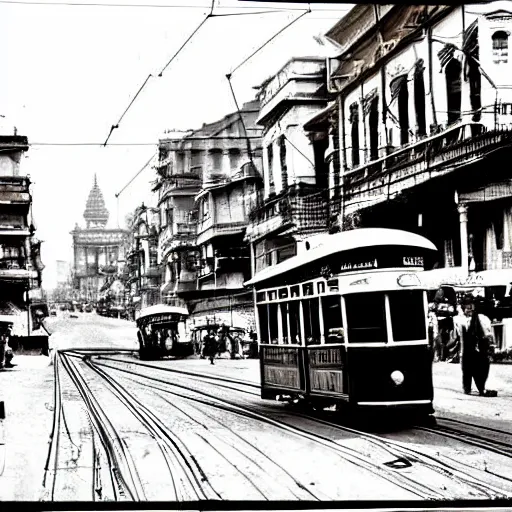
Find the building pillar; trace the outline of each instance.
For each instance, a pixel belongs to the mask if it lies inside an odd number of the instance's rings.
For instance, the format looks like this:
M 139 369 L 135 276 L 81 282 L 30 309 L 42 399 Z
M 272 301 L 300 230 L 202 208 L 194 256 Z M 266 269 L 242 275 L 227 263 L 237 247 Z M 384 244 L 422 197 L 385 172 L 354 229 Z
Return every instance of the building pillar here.
M 468 218 L 467 214 L 468 208 L 466 204 L 463 203 L 458 205 L 459 220 L 460 226 L 460 232 L 461 254 L 461 268 L 466 276 L 469 272 L 469 261 L 468 238 L 468 227 L 467 229 Z
M 228 149 L 222 149 L 222 158 L 221 171 L 227 178 L 231 177 L 232 173 L 230 155 L 230 153 Z M 235 172 L 237 171 L 232 171 Z

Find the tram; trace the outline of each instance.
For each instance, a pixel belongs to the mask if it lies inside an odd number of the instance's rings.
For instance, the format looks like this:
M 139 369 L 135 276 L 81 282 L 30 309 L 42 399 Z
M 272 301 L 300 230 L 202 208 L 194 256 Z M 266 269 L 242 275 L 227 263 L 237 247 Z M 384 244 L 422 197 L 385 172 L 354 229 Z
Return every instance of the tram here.
M 421 271 L 434 261 L 437 249 L 433 243 L 419 235 L 399 230 L 380 228 L 363 228 L 325 236 L 324 243 L 256 274 L 245 286 L 255 286 L 255 304 L 260 349 L 261 398 L 265 399 L 292 400 L 302 399 L 321 407 L 343 406 L 360 411 L 368 411 L 385 409 L 413 412 L 420 415 L 433 413 L 432 348 L 429 344 L 427 318 L 428 313 L 427 290 L 421 283 Z
M 167 356 L 184 357 L 194 354 L 193 346 L 190 340 L 186 340 L 185 323 L 189 311 L 185 308 L 161 304 L 157 304 L 141 310 L 136 317 L 137 333 L 140 348 L 139 355 L 141 359 L 155 359 Z

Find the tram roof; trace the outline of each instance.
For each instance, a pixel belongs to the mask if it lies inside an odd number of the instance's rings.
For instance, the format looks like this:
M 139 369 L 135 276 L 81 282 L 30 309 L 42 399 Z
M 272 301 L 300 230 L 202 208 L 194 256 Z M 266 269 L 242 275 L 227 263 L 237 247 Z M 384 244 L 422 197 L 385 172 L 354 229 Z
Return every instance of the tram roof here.
M 158 304 L 156 305 L 150 306 L 141 310 L 136 320 L 154 315 L 165 314 L 179 314 L 189 316 L 188 308 L 173 306 L 162 304 Z
M 328 235 L 320 245 L 273 266 L 265 268 L 243 284 L 247 286 L 254 285 L 276 277 L 298 268 L 306 264 L 337 253 L 342 253 L 357 249 L 381 246 L 398 246 L 422 248 L 428 250 L 437 251 L 437 247 L 428 239 L 418 234 L 396 229 L 384 228 L 360 228 Z

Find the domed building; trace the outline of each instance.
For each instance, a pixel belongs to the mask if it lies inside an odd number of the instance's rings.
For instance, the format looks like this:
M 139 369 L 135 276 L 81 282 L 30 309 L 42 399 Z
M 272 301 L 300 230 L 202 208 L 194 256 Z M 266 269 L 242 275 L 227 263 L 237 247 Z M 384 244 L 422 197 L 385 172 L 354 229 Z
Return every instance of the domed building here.
M 119 228 L 107 228 L 109 213 L 95 174 L 93 185 L 89 194 L 83 216 L 87 227 L 82 228 L 77 224 L 71 233 L 73 237 L 74 263 L 74 287 L 79 291 L 80 299 L 95 302 L 99 299 L 100 292 L 113 280 L 120 270 L 125 257 L 123 248 L 129 232 Z

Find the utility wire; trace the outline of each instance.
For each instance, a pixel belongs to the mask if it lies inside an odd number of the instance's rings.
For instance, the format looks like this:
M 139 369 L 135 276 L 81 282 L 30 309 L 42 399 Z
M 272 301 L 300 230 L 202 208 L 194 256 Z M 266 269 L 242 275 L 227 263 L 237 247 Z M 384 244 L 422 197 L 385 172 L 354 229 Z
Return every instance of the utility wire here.
M 163 73 L 171 63 L 183 49 L 186 45 L 204 24 L 213 14 L 214 4 L 215 0 L 212 0 L 210 12 L 202 21 L 194 31 L 187 39 L 175 54 L 171 58 L 160 72 L 157 77 L 162 77 Z M 118 122 L 114 125 L 112 125 L 109 133 L 105 141 L 104 146 L 106 146 L 111 135 L 114 130 L 118 128 L 121 121 L 148 82 L 148 80 L 154 76 L 150 73 L 130 103 L 121 116 Z
M 146 163 L 133 177 L 119 192 L 114 195 L 117 199 L 121 193 L 142 173 L 148 166 L 153 159 L 156 153 L 153 153 L 149 160 Z
M 115 129 L 119 128 L 119 125 L 123 118 L 130 108 L 138 96 L 149 80 L 152 76 L 150 73 L 135 95 L 115 125 L 112 125 L 109 133 L 103 145 L 106 146 L 109 139 L 111 135 L 114 130 Z
M 255 55 L 268 44 L 288 28 L 295 23 L 300 19 L 307 14 L 311 12 L 311 9 L 308 3 L 308 9 L 299 16 L 293 20 L 291 22 L 281 29 L 269 39 L 265 43 L 259 47 L 250 55 L 245 59 L 228 74 L 230 78 L 234 73 L 238 69 Z
M 85 2 L 65 2 L 45 1 L 29 0 L 25 1 L 17 0 L 0 0 L 0 4 L 51 6 L 78 7 L 108 7 L 131 8 L 157 8 L 198 9 L 205 9 L 210 8 L 210 5 L 169 4 L 129 4 L 123 3 L 93 2 L 89 3 Z M 304 9 L 291 7 L 282 7 L 266 6 L 265 9 L 280 12 L 288 12 L 301 11 Z M 216 9 L 228 9 L 232 10 L 243 9 L 257 9 L 261 7 L 257 6 L 241 5 L 231 6 L 227 6 L 218 5 Z M 313 11 L 316 12 L 341 12 L 349 10 L 349 8 L 320 8 Z

